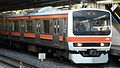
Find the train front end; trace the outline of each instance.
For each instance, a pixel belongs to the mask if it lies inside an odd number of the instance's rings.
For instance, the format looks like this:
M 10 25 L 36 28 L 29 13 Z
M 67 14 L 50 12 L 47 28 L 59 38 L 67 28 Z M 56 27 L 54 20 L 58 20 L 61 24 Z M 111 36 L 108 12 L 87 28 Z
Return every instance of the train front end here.
M 68 47 L 70 51 L 69 55 L 69 59 L 71 60 L 75 63 L 107 63 L 108 61 L 108 53 L 110 49 L 111 45 L 111 40 L 112 42 L 111 37 L 112 36 L 111 29 L 111 15 L 109 11 L 97 9 L 82 9 L 80 10 L 75 10 L 70 12 L 68 18 L 68 38 L 67 36 Z M 71 27 L 72 25 L 72 29 Z

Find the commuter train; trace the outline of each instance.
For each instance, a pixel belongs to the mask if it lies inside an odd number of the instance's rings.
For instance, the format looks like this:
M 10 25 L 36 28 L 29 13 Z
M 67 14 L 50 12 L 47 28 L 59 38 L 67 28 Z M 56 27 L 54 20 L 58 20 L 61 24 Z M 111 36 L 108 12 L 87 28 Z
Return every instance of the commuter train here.
M 0 34 L 1 46 L 5 46 L 1 44 L 3 44 L 4 41 L 4 44 L 8 44 L 7 43 L 11 46 L 14 46 L 15 48 L 15 45 L 11 45 L 13 44 L 17 44 L 18 43 L 23 45 L 16 45 L 16 48 L 19 47 L 28 47 L 26 48 L 30 51 L 37 51 L 44 50 L 50 53 L 55 56 L 61 56 L 67 58 L 77 64 L 82 63 L 107 63 L 108 61 L 108 53 L 110 49 L 111 45 L 112 33 L 111 27 L 112 23 L 111 18 L 111 14 L 109 11 L 100 9 L 80 8 L 82 9 L 70 10 L 52 10 L 44 11 L 33 13 L 26 14 L 12 15 L 4 15 L 0 17 Z M 28 44 L 21 44 L 23 43 L 30 43 Z
M 115 6 L 114 10 L 112 10 L 113 15 L 112 13 L 113 17 L 113 22 L 112 27 L 113 25 L 112 30 L 112 44 L 110 54 L 111 54 L 114 61 L 116 62 L 120 62 L 120 21 L 119 14 L 120 6 L 115 4 Z

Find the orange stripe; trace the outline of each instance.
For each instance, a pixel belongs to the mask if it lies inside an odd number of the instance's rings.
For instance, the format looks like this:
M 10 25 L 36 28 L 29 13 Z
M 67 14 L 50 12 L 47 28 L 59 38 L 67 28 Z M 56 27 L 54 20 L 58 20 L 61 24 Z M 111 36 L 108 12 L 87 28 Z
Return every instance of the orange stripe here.
M 47 39 L 52 39 L 53 38 L 52 35 L 44 34 L 40 34 L 40 38 Z
M 30 18 L 34 19 L 37 18 L 67 18 L 69 16 L 66 14 L 61 14 L 57 15 L 52 15 L 40 16 L 31 16 Z
M 65 39 L 69 42 L 111 42 L 112 40 L 112 38 L 110 37 L 68 37 Z
M 27 37 L 35 37 L 35 34 L 33 33 L 24 33 L 24 36 Z
M 0 20 L 3 20 L 3 18 L 0 18 Z
M 51 15 L 39 16 L 31 16 L 30 18 L 34 19 L 39 18 L 67 18 L 69 16 L 66 14 L 60 14 L 56 15 Z M 12 18 L 5 18 L 5 20 L 19 20 L 24 19 L 28 19 L 30 17 L 14 17 Z M 3 20 L 3 18 L 0 18 L 0 20 Z
M 1 34 L 4 34 L 4 32 L 1 32 Z
M 53 39 L 52 35 L 46 34 L 40 34 L 40 38 L 47 39 Z M 35 37 L 35 34 L 31 33 L 24 33 L 24 36 L 27 37 Z M 20 36 L 20 32 L 11 32 L 11 35 L 16 36 Z M 59 40 L 62 41 L 63 41 L 63 36 L 59 36 Z M 0 34 L 6 34 L 6 35 L 10 33 L 8 32 L 3 32 Z
M 5 18 L 5 20 L 19 20 L 24 19 L 28 19 L 28 17 L 15 17 L 13 18 Z
M 16 36 L 20 36 L 20 32 L 11 32 L 11 35 Z
M 9 35 L 9 32 L 4 32 L 5 35 Z

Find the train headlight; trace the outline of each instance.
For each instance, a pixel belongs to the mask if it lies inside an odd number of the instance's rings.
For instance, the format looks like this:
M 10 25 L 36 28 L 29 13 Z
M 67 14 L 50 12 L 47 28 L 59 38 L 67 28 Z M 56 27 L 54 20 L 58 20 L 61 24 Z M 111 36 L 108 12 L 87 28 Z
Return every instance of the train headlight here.
M 104 46 L 106 45 L 103 43 L 101 43 L 102 48 Z
M 83 45 L 80 43 L 78 43 L 77 46 L 80 47 Z
M 82 45 L 82 43 L 73 43 L 73 46 L 76 47 L 81 47 Z

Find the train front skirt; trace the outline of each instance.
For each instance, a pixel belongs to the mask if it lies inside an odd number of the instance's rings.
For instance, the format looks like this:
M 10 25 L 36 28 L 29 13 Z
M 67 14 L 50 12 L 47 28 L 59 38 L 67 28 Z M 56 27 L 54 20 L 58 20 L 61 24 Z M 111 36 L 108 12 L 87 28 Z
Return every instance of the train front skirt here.
M 77 64 L 82 63 L 86 63 L 84 64 L 89 63 L 107 63 L 108 61 L 108 54 L 102 54 L 98 57 L 84 57 L 80 54 L 75 54 L 69 53 L 69 59 L 73 61 L 73 62 Z

